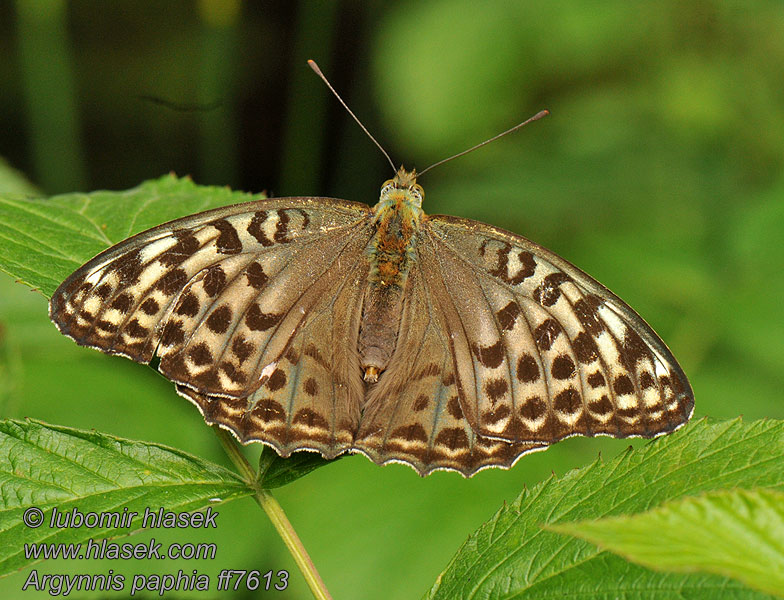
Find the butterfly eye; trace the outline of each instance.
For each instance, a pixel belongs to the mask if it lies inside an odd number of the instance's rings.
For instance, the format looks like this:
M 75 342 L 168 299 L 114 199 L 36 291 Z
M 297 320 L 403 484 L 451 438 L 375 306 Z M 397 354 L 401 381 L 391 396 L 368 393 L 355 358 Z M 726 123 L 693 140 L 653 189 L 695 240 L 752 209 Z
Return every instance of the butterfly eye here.
M 418 184 L 414 184 L 411 188 L 412 194 L 418 199 L 420 206 L 424 198 L 424 191 L 422 187 Z
M 382 197 L 389 194 L 394 189 L 394 185 L 393 180 L 386 180 L 382 186 L 380 195 Z

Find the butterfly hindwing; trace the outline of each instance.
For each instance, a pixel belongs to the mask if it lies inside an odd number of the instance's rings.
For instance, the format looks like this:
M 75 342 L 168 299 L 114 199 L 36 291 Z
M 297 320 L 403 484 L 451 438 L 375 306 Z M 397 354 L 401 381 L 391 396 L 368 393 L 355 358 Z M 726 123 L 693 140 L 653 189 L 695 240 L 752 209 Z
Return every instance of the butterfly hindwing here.
M 243 442 L 260 441 L 273 446 L 282 457 L 301 449 L 317 450 L 325 457 L 332 458 L 352 447 L 359 421 L 364 392 L 358 357 L 354 349 L 358 336 L 359 322 L 354 315 L 360 310 L 363 290 L 360 283 L 367 276 L 368 262 L 361 250 L 367 239 L 357 234 L 349 239 L 341 261 L 335 261 L 329 271 L 323 274 L 318 286 L 312 288 L 317 300 L 308 306 L 305 317 L 292 335 L 282 356 L 277 356 L 269 349 L 262 354 L 260 362 L 265 365 L 259 387 L 246 397 L 232 398 L 206 394 L 185 386 L 178 386 L 178 392 L 197 405 L 208 423 L 218 423 L 228 428 Z M 295 304 L 291 312 L 303 314 Z M 323 286 L 329 286 L 329 294 L 324 291 Z
M 519 456 L 529 451 L 544 448 L 546 444 L 510 443 L 478 436 L 463 414 L 443 311 L 429 290 L 426 280 L 431 266 L 426 259 L 410 272 L 398 344 L 388 369 L 368 395 L 354 447 L 379 464 L 394 461 L 409 463 L 423 476 L 437 469 L 452 469 L 468 476 L 487 466 L 511 466 Z

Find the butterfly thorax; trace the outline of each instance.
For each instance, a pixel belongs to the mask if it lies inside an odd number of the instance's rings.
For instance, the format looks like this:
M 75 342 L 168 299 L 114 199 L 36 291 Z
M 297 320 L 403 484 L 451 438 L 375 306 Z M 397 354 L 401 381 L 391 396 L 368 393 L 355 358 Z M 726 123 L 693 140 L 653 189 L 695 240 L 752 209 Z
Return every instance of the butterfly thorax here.
M 366 382 L 375 382 L 388 363 L 394 350 L 401 318 L 403 297 L 409 271 L 415 256 L 417 236 L 424 214 L 421 208 L 424 192 L 416 182 L 416 171 L 409 172 L 401 167 L 394 178 L 384 183 L 381 190 L 380 199 L 374 209 L 374 220 L 375 232 L 367 248 L 371 264 L 364 300 L 359 342 L 360 359 Z
M 379 201 L 374 208 L 374 223 L 376 231 L 367 249 L 371 258 L 371 266 L 370 281 L 385 287 L 392 286 L 403 287 L 415 252 L 416 234 L 424 214 L 421 208 L 423 193 L 422 189 L 416 182 L 416 173 L 406 171 L 401 167 L 394 179 L 386 181 L 382 187 Z

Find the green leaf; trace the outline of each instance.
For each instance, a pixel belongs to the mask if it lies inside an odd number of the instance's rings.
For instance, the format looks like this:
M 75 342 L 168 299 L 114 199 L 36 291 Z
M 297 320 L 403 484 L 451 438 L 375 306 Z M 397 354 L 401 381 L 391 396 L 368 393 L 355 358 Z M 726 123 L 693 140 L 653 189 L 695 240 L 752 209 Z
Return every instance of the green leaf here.
M 0 269 L 32 287 L 39 288 L 48 298 L 67 276 L 82 264 L 106 248 L 134 234 L 173 219 L 218 207 L 261 198 L 225 188 L 195 185 L 191 180 L 168 175 L 156 180 L 148 181 L 131 190 L 119 192 L 99 191 L 86 194 L 80 193 L 66 194 L 44 199 L 30 199 L 16 194 L 0 194 Z
M 237 475 L 223 468 L 177 450 L 157 444 L 128 440 L 95 432 L 50 425 L 34 420 L 1 420 L 0 425 L 0 534 L 0 575 L 6 575 L 36 560 L 25 558 L 24 549 L 26 544 L 51 543 L 81 543 L 91 538 L 96 539 L 125 534 L 141 529 L 145 509 L 163 507 L 166 511 L 191 512 L 253 494 L 253 489 Z M 130 527 L 106 527 L 50 529 L 49 524 L 54 507 L 61 514 L 77 509 L 82 514 L 120 511 L 138 512 L 140 516 L 133 519 Z M 43 511 L 43 524 L 35 528 L 24 525 L 23 516 L 33 506 Z
M 16 194 L 41 195 L 38 189 L 21 173 L 8 164 L 6 160 L 0 157 L 0 194 L 7 194 L 11 193 Z
M 747 423 L 737 420 L 715 423 L 704 420 L 694 422 L 673 434 L 656 440 L 636 450 L 630 450 L 606 463 L 601 460 L 559 478 L 553 477 L 524 492 L 509 506 L 505 506 L 468 538 L 429 593 L 428 598 L 583 598 L 587 599 L 612 598 L 658 599 L 671 598 L 756 598 L 767 597 L 723 576 L 698 574 L 666 574 L 649 570 L 602 551 L 585 541 L 560 535 L 541 526 L 648 511 L 668 501 L 692 495 L 735 487 L 784 489 L 784 421 L 767 420 Z
M 688 572 L 700 570 L 735 578 L 759 590 L 784 596 L 784 493 L 763 489 L 751 490 L 736 489 L 731 491 L 712 492 L 698 497 L 689 497 L 637 515 L 552 525 L 548 529 L 582 538 L 652 569 Z
M 303 451 L 296 452 L 287 458 L 282 458 L 272 449 L 265 446 L 259 459 L 258 481 L 262 489 L 273 489 L 290 483 L 321 467 L 325 466 L 343 458 L 345 454 L 331 460 L 326 460 L 319 453 Z

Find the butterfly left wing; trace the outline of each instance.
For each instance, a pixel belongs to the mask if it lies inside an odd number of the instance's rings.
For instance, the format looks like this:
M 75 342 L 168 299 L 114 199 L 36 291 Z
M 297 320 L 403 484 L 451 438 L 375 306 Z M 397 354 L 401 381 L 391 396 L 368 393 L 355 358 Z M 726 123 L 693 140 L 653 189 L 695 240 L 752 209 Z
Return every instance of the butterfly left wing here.
M 371 234 L 369 206 L 321 198 L 285 198 L 240 204 L 186 217 L 138 234 L 103 252 L 72 274 L 56 291 L 50 303 L 50 316 L 60 330 L 78 343 L 147 364 L 156 354 L 161 360 L 159 369 L 178 385 L 206 395 L 243 401 L 261 386 L 274 393 L 280 385 L 291 338 L 305 325 L 315 308 L 365 260 L 363 251 Z M 362 396 L 356 385 L 337 388 L 346 413 L 357 414 Z
M 345 258 L 329 276 L 328 284 L 329 292 L 320 295 L 288 342 L 286 352 L 278 358 L 271 355 L 262 358 L 262 363 L 271 365 L 269 374 L 258 388 L 246 397 L 233 398 L 205 393 L 183 385 L 177 385 L 177 391 L 197 406 L 208 424 L 219 424 L 233 432 L 242 442 L 259 441 L 274 447 L 281 456 L 286 457 L 296 450 L 316 450 L 329 460 L 352 448 L 359 421 L 364 388 L 356 347 L 360 322 L 355 316 L 360 312 L 369 263 L 363 251 L 365 240 L 359 235 L 351 244 Z
M 424 223 L 426 253 L 434 257 L 432 279 L 442 282 L 443 291 L 436 296 L 451 316 L 446 319 L 462 409 L 477 434 L 494 439 L 551 443 L 575 434 L 650 437 L 674 430 L 690 418 L 694 403 L 688 380 L 669 350 L 642 318 L 610 291 L 562 258 L 520 236 L 478 222 L 447 216 L 432 216 Z

